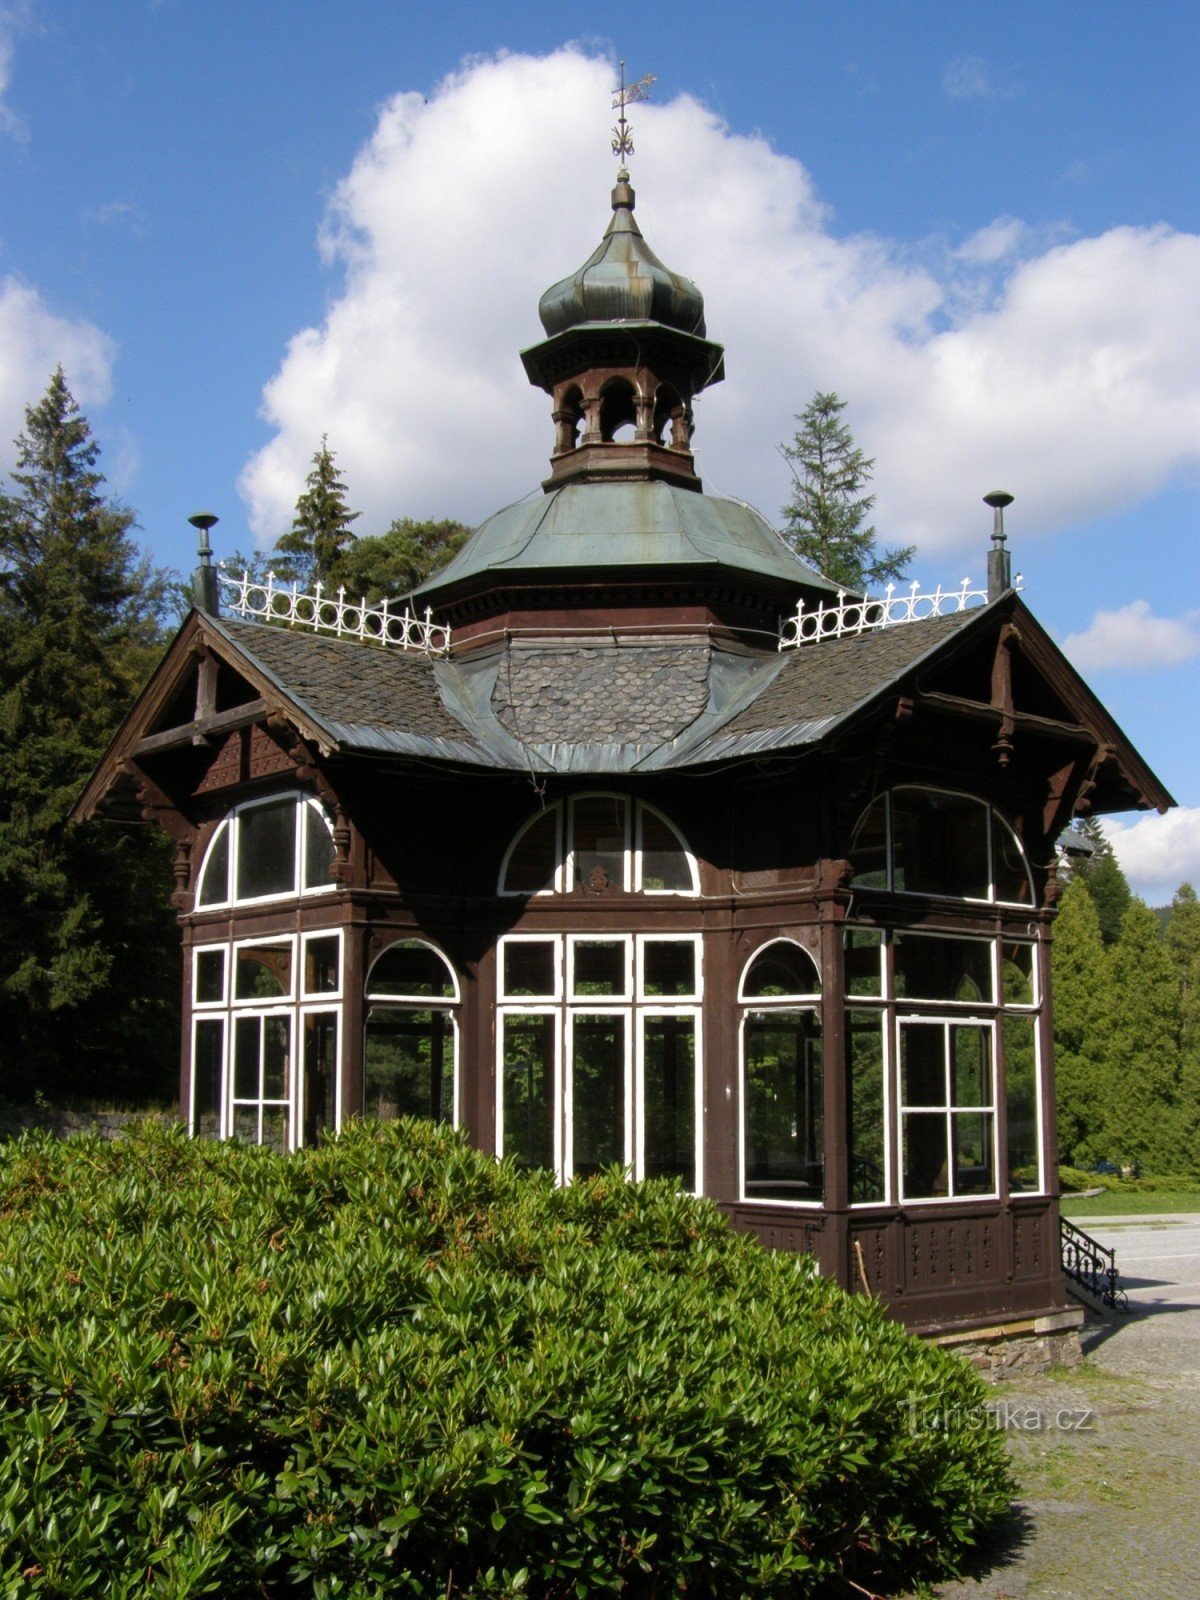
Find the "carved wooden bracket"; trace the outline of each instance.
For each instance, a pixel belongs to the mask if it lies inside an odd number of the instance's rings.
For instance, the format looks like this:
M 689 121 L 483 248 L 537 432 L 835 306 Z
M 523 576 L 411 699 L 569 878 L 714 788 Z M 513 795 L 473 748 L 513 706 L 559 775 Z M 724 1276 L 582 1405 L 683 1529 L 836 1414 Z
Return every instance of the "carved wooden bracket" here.
M 180 839 L 175 842 L 172 869 L 175 886 L 170 897 L 171 903 L 179 912 L 189 912 L 192 908 L 192 895 L 190 889 L 191 844 L 189 840 Z

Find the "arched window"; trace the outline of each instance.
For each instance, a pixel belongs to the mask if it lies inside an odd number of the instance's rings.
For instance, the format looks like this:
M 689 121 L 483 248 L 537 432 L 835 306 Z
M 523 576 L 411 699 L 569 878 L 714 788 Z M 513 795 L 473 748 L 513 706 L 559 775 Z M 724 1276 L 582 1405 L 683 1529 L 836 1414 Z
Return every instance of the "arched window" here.
M 539 895 L 575 892 L 592 893 L 619 891 L 649 894 L 698 895 L 699 883 L 696 862 L 675 826 L 656 808 L 643 801 L 631 802 L 627 795 L 580 794 L 542 810 L 523 826 L 508 848 L 501 866 L 500 893 L 510 895 Z
M 622 442 L 622 436 L 631 436 L 636 423 L 636 401 L 633 386 L 626 379 L 618 378 L 610 381 L 602 393 L 600 411 L 600 431 L 603 442 Z
M 198 879 L 196 905 L 202 909 L 329 891 L 333 886 L 334 848 L 332 826 L 318 800 L 295 792 L 242 803 L 223 820 L 208 846 Z
M 894 892 L 1028 906 L 1033 902 L 1032 883 L 1024 851 L 1010 824 L 990 804 L 966 794 L 917 786 L 899 786 L 872 802 L 855 827 L 850 852 L 855 869 L 852 886 L 861 889 L 880 888 Z
M 579 386 L 571 385 L 563 394 L 554 413 L 556 429 L 555 454 L 568 453 L 577 447 L 579 430 L 583 416 L 583 399 Z
M 457 1079 L 459 982 L 452 968 L 437 948 L 420 939 L 407 939 L 389 946 L 374 962 L 367 977 L 364 1065 L 364 1115 L 386 1121 L 409 1115 L 457 1124 Z
M 819 1004 L 820 976 L 813 958 L 795 942 L 779 939 L 756 952 L 744 969 L 739 992 L 743 1005 L 741 1028 L 742 1060 L 742 1194 L 746 1200 L 820 1203 L 823 1199 L 823 1069 Z

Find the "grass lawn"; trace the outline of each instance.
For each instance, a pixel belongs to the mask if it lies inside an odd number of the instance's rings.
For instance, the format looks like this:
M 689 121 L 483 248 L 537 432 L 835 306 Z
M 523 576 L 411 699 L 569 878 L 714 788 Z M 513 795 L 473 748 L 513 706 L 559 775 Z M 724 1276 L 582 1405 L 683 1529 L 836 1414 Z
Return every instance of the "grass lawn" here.
M 1190 1191 L 1157 1190 L 1147 1191 L 1123 1191 L 1109 1190 L 1097 1195 L 1085 1198 L 1075 1195 L 1063 1195 L 1061 1202 L 1062 1213 L 1070 1218 L 1188 1212 L 1200 1212 L 1200 1190 Z

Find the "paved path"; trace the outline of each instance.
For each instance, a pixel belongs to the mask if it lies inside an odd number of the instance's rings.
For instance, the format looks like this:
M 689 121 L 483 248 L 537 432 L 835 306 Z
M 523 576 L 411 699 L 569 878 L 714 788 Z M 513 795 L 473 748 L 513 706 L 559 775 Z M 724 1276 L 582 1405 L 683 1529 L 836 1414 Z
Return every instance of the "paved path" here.
M 1125 1600 L 1148 1595 L 1157 1600 L 1200 1600 L 1200 1215 L 1081 1219 L 1080 1226 L 1117 1252 L 1117 1263 L 1130 1296 L 1131 1314 L 1090 1323 L 1084 1331 L 1085 1365 L 1079 1372 L 1018 1380 L 997 1388 L 998 1410 L 1009 1417 L 1008 1437 L 1023 1496 L 1006 1546 L 991 1554 L 974 1578 L 937 1588 L 938 1600 Z

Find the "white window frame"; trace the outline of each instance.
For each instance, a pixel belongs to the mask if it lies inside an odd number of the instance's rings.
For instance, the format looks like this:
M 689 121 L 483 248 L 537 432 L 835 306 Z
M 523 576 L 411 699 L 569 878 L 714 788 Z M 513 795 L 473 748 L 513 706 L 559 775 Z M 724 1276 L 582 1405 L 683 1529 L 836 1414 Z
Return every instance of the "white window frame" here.
M 992 994 L 977 999 L 959 1000 L 926 995 L 893 995 L 898 1008 L 935 1007 L 945 1006 L 968 1011 L 982 1006 L 999 1008 L 999 972 L 997 951 L 999 942 L 994 935 L 973 935 L 949 929 L 913 929 L 898 927 L 889 930 L 890 937 L 885 943 L 892 945 L 891 974 L 891 988 L 895 991 L 895 945 L 897 938 L 905 940 L 934 939 L 990 946 L 988 966 L 992 982 Z
M 365 1097 L 366 1073 L 366 1031 L 369 1011 L 373 1007 L 383 1007 L 408 1012 L 437 1010 L 445 1012 L 449 1019 L 452 1048 L 451 1081 L 451 1126 L 457 1129 L 460 1125 L 461 1075 L 461 1030 L 459 1016 L 462 1000 L 461 985 L 458 972 L 444 951 L 430 940 L 416 935 L 402 933 L 382 948 L 370 963 L 364 987 L 363 1022 L 363 1088 Z M 419 946 L 434 952 L 452 979 L 453 996 L 383 994 L 371 991 L 370 977 L 381 960 L 397 946 Z
M 304 878 L 309 827 L 315 825 L 313 818 L 318 817 L 332 839 L 333 827 L 320 801 L 315 797 L 300 791 L 288 790 L 247 800 L 236 806 L 223 818 L 209 841 L 196 880 L 196 911 L 207 912 L 234 907 L 253 906 L 334 892 L 338 886 L 333 882 L 305 887 Z M 286 800 L 293 801 L 298 812 L 293 845 L 293 887 L 261 896 L 240 897 L 236 894 L 240 857 L 240 819 L 245 813 L 271 805 L 277 805 Z M 220 899 L 201 902 L 200 896 L 211 858 L 221 838 L 227 834 L 229 841 L 225 895 Z
M 564 995 L 564 950 L 561 936 L 553 933 L 535 934 L 520 933 L 504 935 L 498 943 L 496 967 L 498 1003 L 507 1006 L 535 1006 L 543 1004 L 553 1005 L 561 1002 Z M 554 985 L 552 992 L 548 994 L 521 996 L 509 994 L 505 986 L 505 948 L 522 943 L 531 944 L 550 944 L 554 951 L 553 963 Z
M 775 1006 L 819 1006 L 822 997 L 820 968 L 816 958 L 799 940 L 787 935 L 780 935 L 769 939 L 757 947 L 744 963 L 739 979 L 737 999 L 739 1003 L 757 1009 L 769 1008 Z M 778 944 L 789 944 L 801 951 L 811 966 L 818 985 L 816 989 L 788 995 L 756 996 L 746 996 L 745 991 L 746 980 L 754 964 L 763 953 Z
M 877 1019 L 881 1044 L 883 1140 L 883 1195 L 880 1199 L 864 1201 L 849 1200 L 850 1210 L 862 1210 L 894 1205 L 894 1175 L 898 1153 L 896 1146 L 898 1123 L 896 1115 L 893 1075 L 896 1070 L 891 1010 L 881 1002 L 881 996 L 865 997 L 847 995 L 843 999 L 843 1041 L 846 1037 L 845 1012 L 855 1011 L 871 1015 Z M 849 1063 L 844 1051 L 847 1102 L 852 1091 L 849 1073 Z M 868 1004 L 858 1003 L 868 997 Z
M 703 961 L 703 935 L 699 933 L 650 933 L 635 936 L 635 1000 L 639 1005 L 687 1008 L 702 1001 L 704 992 Z M 695 983 L 692 992 L 673 996 L 648 994 L 645 989 L 645 952 L 647 947 L 655 944 L 690 944 L 693 948 Z
M 634 977 L 633 936 L 627 933 L 598 932 L 586 934 L 567 934 L 566 939 L 566 1002 L 575 1008 L 590 1003 L 613 1006 L 628 1004 L 634 999 Z M 618 994 L 589 996 L 576 994 L 575 982 L 576 953 L 581 945 L 624 945 L 622 965 L 625 986 Z
M 565 856 L 563 836 L 564 820 L 562 802 L 558 801 L 531 816 L 518 830 L 511 840 L 502 857 L 498 880 L 497 891 L 501 896 L 521 898 L 552 896 L 564 892 Z M 534 827 L 544 822 L 548 813 L 554 816 L 555 862 L 552 887 L 535 890 L 510 889 L 506 887 L 508 872 L 512 856 L 523 839 Z
M 576 892 L 575 808 L 578 802 L 597 799 L 618 801 L 623 807 L 623 858 L 621 891 L 654 897 L 697 898 L 701 895 L 698 862 L 681 830 L 660 808 L 640 798 L 616 791 L 588 790 L 559 800 L 527 820 L 512 838 L 502 857 L 497 888 L 498 895 L 510 898 L 539 898 Z M 543 821 L 548 812 L 555 812 L 555 838 L 556 858 L 552 887 L 535 890 L 507 888 L 508 869 L 513 855 L 527 833 Z M 649 889 L 643 887 L 643 849 L 644 817 L 647 810 L 668 829 L 677 841 L 687 864 L 691 886 L 685 889 Z
M 229 1009 L 234 1012 L 250 1008 L 278 1007 L 296 1004 L 299 984 L 299 975 L 297 967 L 297 936 L 293 934 L 272 934 L 259 937 L 235 939 L 231 942 L 227 971 L 227 990 Z M 291 953 L 290 970 L 290 986 L 287 993 L 269 997 L 255 996 L 238 997 L 236 991 L 238 952 L 250 948 L 289 948 Z
M 662 810 L 646 801 L 637 799 L 633 808 L 635 817 L 634 878 L 634 889 L 636 893 L 692 898 L 700 894 L 698 863 L 681 832 Z M 690 879 L 690 886 L 685 889 L 647 889 L 643 886 L 644 818 L 647 811 L 663 823 L 679 842 L 686 860 Z
M 635 1030 L 634 1093 L 632 1104 L 634 1141 L 634 1178 L 640 1180 L 645 1177 L 645 1024 L 647 1018 L 657 1017 L 690 1018 L 694 1024 L 694 1187 L 691 1193 L 704 1195 L 703 1080 L 703 1033 L 702 1010 L 698 1003 L 669 1004 L 667 996 L 660 999 L 641 1005 L 634 1010 Z
M 214 1006 L 194 1012 L 191 1021 L 188 1112 L 187 1129 L 190 1137 L 199 1137 L 196 1126 L 196 1069 L 198 1025 L 218 1023 L 222 1030 L 219 1099 L 217 1117 L 219 1140 L 228 1137 L 226 1130 L 229 1103 L 230 1017 L 227 1009 Z
M 202 1013 L 228 1009 L 232 977 L 229 942 L 224 941 L 217 943 L 210 942 L 194 946 L 192 950 L 192 982 L 191 993 L 193 1010 Z M 222 957 L 223 973 L 222 998 L 218 1000 L 203 1000 L 198 999 L 199 987 L 199 957 L 208 954 L 218 954 Z
M 764 1197 L 747 1194 L 746 1181 L 746 1024 L 752 1014 L 776 1012 L 785 1013 L 805 1012 L 816 1018 L 821 1048 L 822 1095 L 828 1064 L 826 1059 L 823 1019 L 819 996 L 798 1001 L 781 997 L 772 997 L 764 1002 L 757 999 L 740 1002 L 742 1007 L 738 1025 L 738 1191 L 740 1202 L 744 1204 L 821 1212 L 826 1209 L 827 1197 L 823 1194 L 819 1200 Z M 822 1104 L 821 1123 L 824 1135 L 825 1118 Z M 824 1172 L 824 1150 L 822 1150 L 822 1172 Z
M 256 1004 L 244 1004 L 240 1010 L 231 1010 L 227 1035 L 228 1066 L 227 1071 L 228 1093 L 225 1137 L 233 1137 L 237 1108 L 257 1107 L 258 1136 L 253 1142 L 261 1145 L 264 1107 L 285 1107 L 286 1147 L 288 1151 L 296 1149 L 297 1045 L 296 1007 L 290 1004 L 264 1005 L 260 1001 Z M 236 1038 L 238 1022 L 255 1021 L 259 1028 L 259 1084 L 261 1092 L 264 1071 L 263 1024 L 276 1018 L 286 1019 L 288 1027 L 288 1051 L 289 1071 L 288 1094 L 284 1099 L 268 1098 L 260 1093 L 254 1100 L 236 1096 Z
M 996 1031 L 997 1018 L 966 1014 L 914 1013 L 895 1018 L 895 1101 L 897 1109 L 897 1191 L 899 1205 L 960 1205 L 999 1199 L 1000 1155 L 998 1140 L 997 1083 L 998 1065 Z M 946 1119 L 948 1192 L 953 1190 L 953 1118 L 957 1115 L 983 1114 L 991 1116 L 991 1135 L 993 1187 L 990 1191 L 959 1195 L 949 1192 L 943 1196 L 907 1195 L 904 1184 L 904 1118 L 913 1112 L 929 1114 L 943 1112 Z M 906 1104 L 903 1097 L 900 1029 L 906 1026 L 936 1026 L 942 1029 L 945 1102 L 939 1105 Z M 984 1106 L 955 1108 L 953 1104 L 947 1030 L 968 1026 L 984 1030 L 990 1036 L 990 1103 Z
M 1004 1025 L 1006 1016 L 1031 1024 L 1034 1044 L 1034 1092 L 1036 1128 L 1035 1143 L 1037 1162 L 1037 1186 L 1032 1189 L 1015 1189 L 1008 1185 L 1009 1198 L 1044 1196 L 1046 1192 L 1047 1168 L 1045 1145 L 1045 1108 L 1043 1098 L 1043 1089 L 1045 1066 L 1040 1012 L 1030 1007 L 1009 1006 L 998 1012 L 996 1020 L 1000 1039 L 1004 1044 L 1005 1120 L 1007 1134 L 1009 1105 L 1008 1096 L 1008 1056 Z M 1004 1168 L 1007 1178 L 1009 1153 L 1007 1147 L 1004 1152 Z
M 886 889 L 864 885 L 852 885 L 857 893 L 889 893 L 919 900 L 950 899 L 969 905 L 994 905 L 1026 911 L 1033 908 L 1033 879 L 1027 854 L 1012 825 L 993 803 L 967 791 L 926 784 L 906 783 L 893 785 L 884 794 L 886 845 Z M 922 890 L 899 889 L 895 887 L 893 797 L 898 790 L 946 796 L 969 801 L 984 810 L 987 822 L 986 833 L 988 892 L 987 897 L 932 894 Z M 994 822 L 1005 828 L 1012 839 L 1024 868 L 1030 892 L 1028 901 L 1008 901 L 999 899 L 996 894 L 995 852 L 992 827 Z M 880 797 L 876 796 L 861 812 L 852 831 L 852 843 L 863 821 Z

